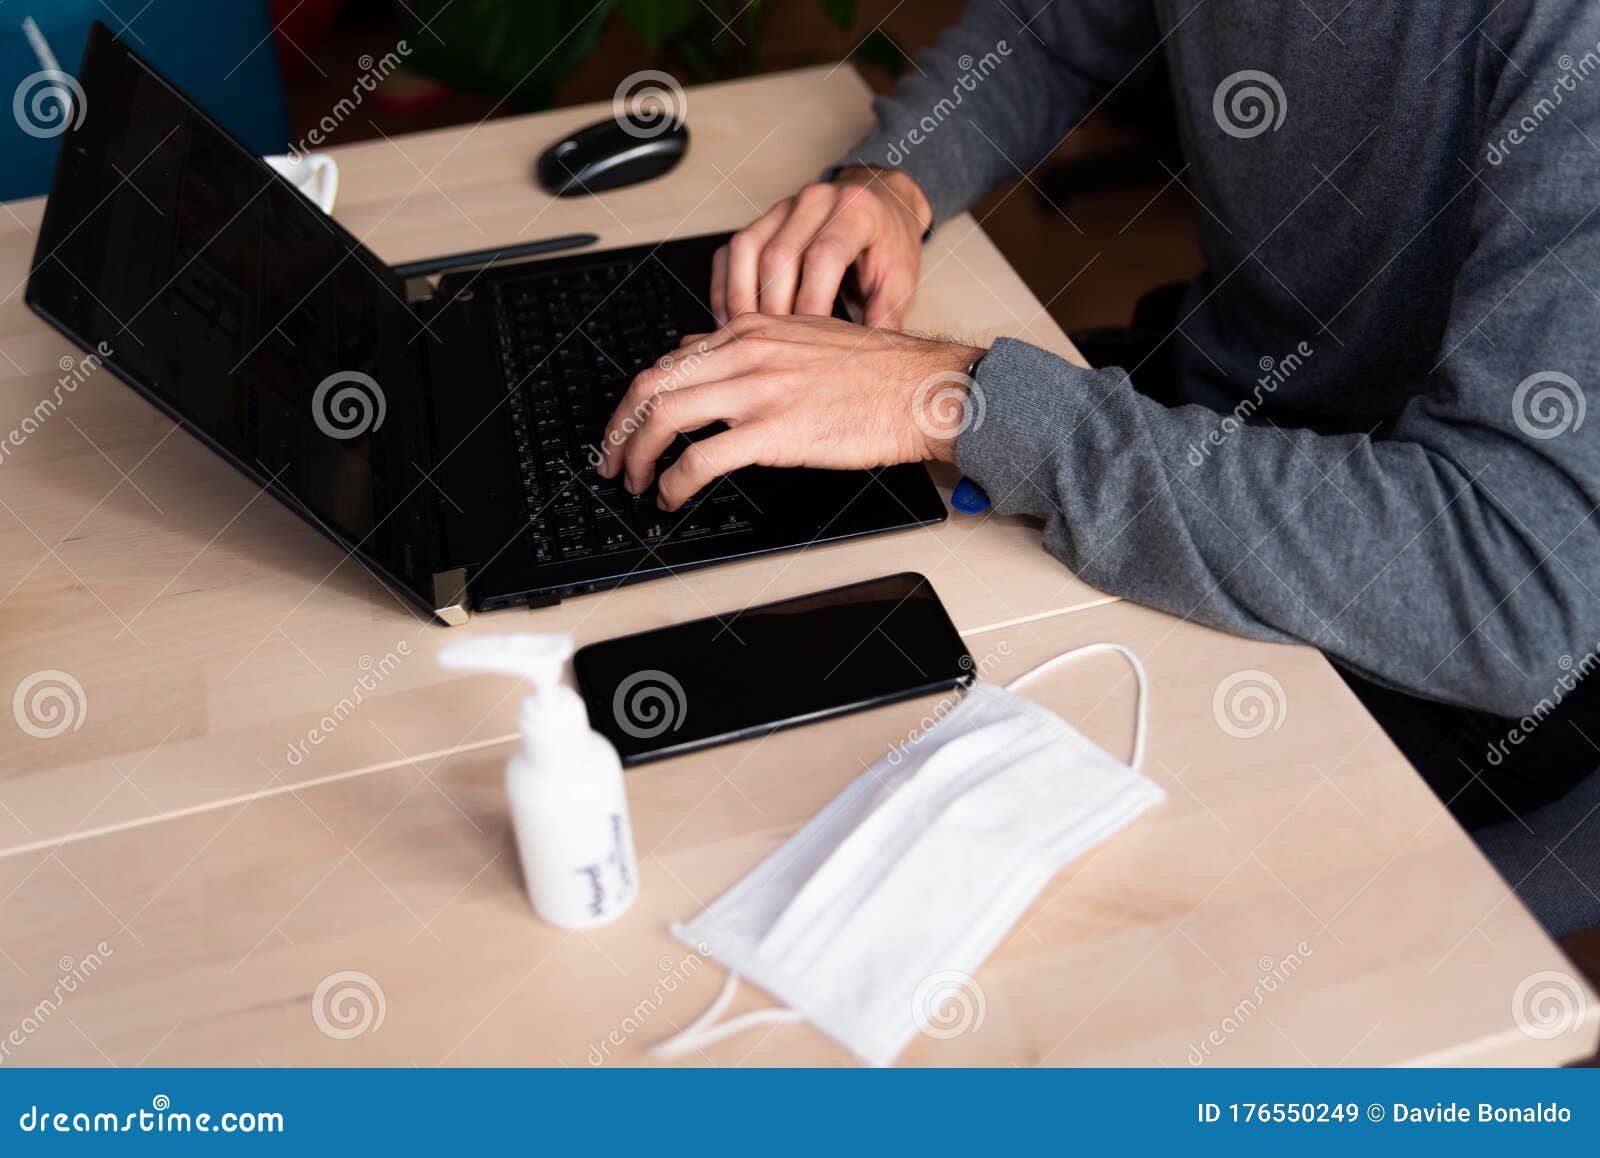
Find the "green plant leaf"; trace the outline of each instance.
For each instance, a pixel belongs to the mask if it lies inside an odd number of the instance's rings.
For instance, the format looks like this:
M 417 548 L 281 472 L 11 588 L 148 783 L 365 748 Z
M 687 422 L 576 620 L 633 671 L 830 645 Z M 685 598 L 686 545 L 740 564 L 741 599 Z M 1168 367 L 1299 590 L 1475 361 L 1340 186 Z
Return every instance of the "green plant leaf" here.
M 659 53 L 664 46 L 685 32 L 701 12 L 700 0 L 621 0 L 620 5 L 623 16 L 653 53 Z
M 511 109 L 520 111 L 547 106 L 557 86 L 592 53 L 619 0 L 412 0 L 416 19 L 406 35 L 409 65 L 456 88 L 503 99 Z
M 843 30 L 848 30 L 854 24 L 859 8 L 858 0 L 819 0 L 819 4 L 828 16 Z
M 695 81 L 702 82 L 714 79 L 718 74 L 717 64 L 714 58 L 693 37 L 683 37 L 674 42 L 673 47 L 688 67 L 691 76 Z

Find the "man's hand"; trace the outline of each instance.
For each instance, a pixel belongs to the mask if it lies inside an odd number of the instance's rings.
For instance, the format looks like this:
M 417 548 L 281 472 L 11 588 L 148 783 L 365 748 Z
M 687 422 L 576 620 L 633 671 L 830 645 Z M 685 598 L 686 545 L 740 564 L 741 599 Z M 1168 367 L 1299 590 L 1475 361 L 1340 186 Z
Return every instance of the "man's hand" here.
M 846 275 L 853 270 L 867 325 L 898 328 L 917 284 L 923 235 L 933 218 L 930 203 L 914 179 L 898 171 L 857 167 L 841 170 L 833 182 L 810 185 L 781 202 L 736 235 L 714 255 L 710 303 L 719 324 L 742 313 L 829 315 Z
M 713 335 L 685 338 L 684 345 L 635 379 L 608 424 L 598 473 L 610 479 L 624 474 L 626 488 L 638 494 L 651 484 L 657 460 L 677 436 L 722 421 L 729 429 L 690 445 L 659 481 L 659 506 L 673 511 L 715 478 L 747 465 L 865 468 L 932 459 L 953 461 L 956 438 L 974 419 L 967 368 L 985 352 L 982 348 L 858 326 L 831 318 L 742 314 Z

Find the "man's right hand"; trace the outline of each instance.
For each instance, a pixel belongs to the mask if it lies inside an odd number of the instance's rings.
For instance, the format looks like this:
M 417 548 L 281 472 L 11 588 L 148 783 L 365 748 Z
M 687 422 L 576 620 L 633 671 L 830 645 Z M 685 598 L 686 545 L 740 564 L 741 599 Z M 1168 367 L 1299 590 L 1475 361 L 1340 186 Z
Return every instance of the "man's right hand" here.
M 933 217 L 929 201 L 916 181 L 901 171 L 854 167 L 841 170 L 831 182 L 808 185 L 793 197 L 781 201 L 716 252 L 713 263 L 710 303 L 720 325 L 743 313 L 829 315 L 846 275 L 854 269 L 866 325 L 899 329 L 918 280 L 922 239 Z

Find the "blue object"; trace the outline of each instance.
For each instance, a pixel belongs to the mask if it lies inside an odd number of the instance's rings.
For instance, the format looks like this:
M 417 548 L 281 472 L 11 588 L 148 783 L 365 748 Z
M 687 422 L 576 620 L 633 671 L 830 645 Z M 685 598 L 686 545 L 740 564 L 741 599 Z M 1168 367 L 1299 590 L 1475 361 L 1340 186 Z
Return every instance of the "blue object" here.
M 227 4 L 200 0 L 153 0 L 141 9 L 141 0 L 113 0 L 109 6 L 96 0 L 11 0 L 0 7 L 0 94 L 25 103 L 50 81 L 36 75 L 45 69 L 23 32 L 22 19 L 31 15 L 61 70 L 73 75 L 79 67 L 91 22 L 98 18 L 258 153 L 285 152 L 290 143 L 284 92 L 267 0 L 231 0 Z M 47 193 L 62 127 L 48 99 L 38 105 L 39 117 L 0 115 L 0 201 Z
M 968 514 L 980 514 L 989 509 L 991 502 L 985 491 L 970 479 L 963 477 L 952 493 L 951 504 L 958 511 Z
M 567 1054 L 565 1069 L 406 1068 L 401 1061 L 436 1062 L 440 1054 L 388 1045 L 382 1029 L 387 1003 L 376 975 L 334 973 L 312 994 L 279 998 L 284 1059 L 390 1063 L 391 1069 L 29 1069 L 30 1061 L 57 1060 L 77 1042 L 63 1020 L 70 1015 L 99 1040 L 105 1012 L 72 1007 L 36 1054 L 26 1040 L 0 1072 L 0 1121 L 10 1154 L 332 1154 L 457 1152 L 468 1129 L 478 1152 L 653 1154 L 663 1158 L 715 1158 L 750 1151 L 752 1138 L 773 1158 L 882 1153 L 979 1154 L 995 1149 L 997 1137 L 1016 1150 L 1050 1156 L 1074 1151 L 1314 1158 L 1414 1156 L 1424 1149 L 1462 1158 L 1520 1152 L 1594 1154 L 1600 1140 L 1592 1071 L 1580 1069 L 1226 1069 L 1235 1018 L 1221 1022 L 1201 1041 L 1225 1040 L 1196 1067 L 1177 1032 L 1129 1046 L 1154 1050 L 1171 1069 L 901 1069 L 865 1075 L 858 1070 L 774 1069 L 657 1070 L 627 1067 L 680 1011 L 683 995 L 644 999 L 667 1009 L 658 1017 L 596 1002 L 594 1044 Z M 911 1060 L 938 1063 L 982 1057 L 969 1040 L 920 1040 Z M 251 1015 L 243 986 L 217 984 L 217 1018 L 239 1023 Z M 327 982 L 344 976 L 371 983 L 369 1002 L 331 1007 Z M 679 1131 L 673 1116 L 698 1103 L 717 1106 L 715 1130 Z M 430 990 L 421 987 L 392 1002 L 389 1017 L 422 1022 Z M 286 953 L 279 992 L 316 984 L 303 959 Z M 960 1025 L 928 1036 L 984 1033 L 983 1002 L 961 1008 Z M 504 1044 L 482 1042 L 463 1014 L 455 1013 L 468 1061 Z M 530 1057 L 549 1057 L 537 1017 L 524 1016 Z M 361 960 L 387 980 L 401 964 L 374 951 Z M 459 1009 L 466 1007 L 442 970 L 431 982 Z M 1068 1036 L 1048 1059 L 1074 1060 L 1076 1040 Z M 1311 1042 L 1317 1061 L 1339 1060 L 1327 1042 Z M 1041 1036 L 1041 1052 L 1057 1042 L 1054 1030 Z M 1511 1049 L 1513 1030 L 1509 1009 L 1503 1036 Z M 827 1106 L 827 1113 L 797 1113 L 796 1107 Z M 790 1028 L 782 1044 L 812 1031 Z M 1004 1106 L 1000 1120 L 982 1109 Z

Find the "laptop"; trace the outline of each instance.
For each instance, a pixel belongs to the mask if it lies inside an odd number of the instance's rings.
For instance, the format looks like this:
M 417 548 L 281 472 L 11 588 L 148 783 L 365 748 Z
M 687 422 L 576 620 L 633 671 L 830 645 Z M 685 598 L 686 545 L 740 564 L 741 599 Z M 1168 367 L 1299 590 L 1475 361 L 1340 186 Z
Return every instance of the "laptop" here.
M 106 28 L 95 23 L 78 77 L 83 101 L 61 143 L 26 292 L 27 305 L 112 372 L 420 608 L 448 623 L 464 622 L 468 611 L 531 606 L 718 562 L 942 521 L 944 504 L 920 463 L 869 471 L 746 468 L 718 480 L 677 513 L 657 510 L 654 488 L 635 498 L 592 466 L 608 418 L 633 376 L 692 334 L 716 328 L 705 300 L 712 255 L 728 235 L 690 237 L 643 246 L 445 272 L 437 281 L 402 275 L 316 207 Z M 681 437 L 667 453 L 668 463 L 690 443 Z

